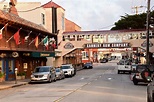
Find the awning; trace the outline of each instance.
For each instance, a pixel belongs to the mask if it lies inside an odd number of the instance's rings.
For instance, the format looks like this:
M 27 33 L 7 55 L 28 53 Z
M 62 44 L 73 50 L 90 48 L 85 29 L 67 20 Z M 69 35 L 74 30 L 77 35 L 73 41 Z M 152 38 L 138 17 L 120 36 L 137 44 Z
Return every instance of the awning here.
M 30 52 L 26 53 L 23 53 L 23 56 L 32 57 L 55 57 L 55 52 Z

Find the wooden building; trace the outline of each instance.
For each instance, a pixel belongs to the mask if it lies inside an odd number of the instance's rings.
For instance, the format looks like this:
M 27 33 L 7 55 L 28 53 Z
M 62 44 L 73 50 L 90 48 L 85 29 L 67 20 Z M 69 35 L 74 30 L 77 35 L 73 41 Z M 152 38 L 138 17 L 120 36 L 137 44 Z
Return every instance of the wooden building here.
M 0 40 L 0 61 L 1 73 L 4 73 L 5 75 L 5 79 L 6 81 L 15 79 L 15 68 L 19 69 L 18 70 L 17 72 L 20 73 L 24 73 L 26 74 L 26 78 L 29 78 L 32 72 L 36 66 L 42 65 L 46 65 L 47 57 L 55 57 L 55 53 L 54 49 L 56 48 L 54 41 L 49 40 L 55 38 L 53 39 L 57 40 L 57 36 L 49 32 L 43 27 L 41 26 L 26 20 L 22 18 L 17 15 L 7 12 L 1 11 L 0 9 L 0 25 L 2 37 Z M 47 38 L 48 42 L 48 46 L 45 46 L 45 38 Z

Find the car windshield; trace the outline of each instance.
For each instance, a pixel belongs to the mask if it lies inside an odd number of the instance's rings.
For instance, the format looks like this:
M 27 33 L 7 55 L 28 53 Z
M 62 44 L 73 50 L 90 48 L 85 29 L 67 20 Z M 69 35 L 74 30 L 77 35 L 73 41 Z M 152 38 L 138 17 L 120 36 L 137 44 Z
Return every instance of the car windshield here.
M 128 60 L 120 60 L 119 63 L 119 65 L 130 65 L 132 63 Z
M 56 69 L 56 72 L 60 72 L 60 69 Z
M 69 66 L 61 66 L 62 69 L 69 69 L 71 67 Z
M 85 65 L 91 65 L 90 61 L 89 63 L 85 63 Z
M 49 72 L 49 67 L 38 67 L 33 71 L 36 72 Z
M 140 65 L 138 66 L 137 67 L 137 71 L 140 72 L 144 71 L 147 67 L 146 65 Z

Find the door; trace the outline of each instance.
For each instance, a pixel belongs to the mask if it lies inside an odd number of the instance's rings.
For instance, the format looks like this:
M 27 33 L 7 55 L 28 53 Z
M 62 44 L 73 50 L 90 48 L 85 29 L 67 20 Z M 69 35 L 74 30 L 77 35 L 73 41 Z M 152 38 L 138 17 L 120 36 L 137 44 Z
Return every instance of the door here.
M 15 70 L 14 65 L 14 60 L 12 59 L 6 59 L 4 60 L 3 61 L 3 67 L 5 71 L 6 75 L 5 81 L 6 79 L 6 81 L 10 80 L 14 80 L 15 78 L 15 73 L 14 68 Z

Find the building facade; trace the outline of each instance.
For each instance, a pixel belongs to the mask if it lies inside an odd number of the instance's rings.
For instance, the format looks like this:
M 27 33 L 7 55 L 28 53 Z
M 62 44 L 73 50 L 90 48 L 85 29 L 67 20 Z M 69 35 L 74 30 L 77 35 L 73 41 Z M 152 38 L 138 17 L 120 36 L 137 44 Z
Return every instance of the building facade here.
M 145 49 L 146 51 L 146 46 L 144 46 L 146 41 L 146 30 L 144 29 L 131 29 L 129 30 L 118 30 L 110 31 L 112 30 L 102 31 L 86 31 L 68 32 L 64 32 L 63 35 L 63 43 L 60 45 L 64 47 L 63 52 L 63 56 L 64 56 L 68 53 L 70 53 L 72 49 L 65 48 L 65 46 L 68 46 L 68 42 L 70 46 L 74 46 L 72 48 L 74 49 L 79 48 L 83 48 L 82 53 L 82 62 L 84 63 L 90 61 L 94 62 L 98 62 L 99 60 L 100 59 L 107 56 L 109 57 L 109 55 L 112 56 L 116 56 L 120 59 L 124 56 L 128 55 L 131 58 L 133 53 L 140 53 L 145 54 Z M 151 30 L 150 32 L 150 42 L 153 46 L 154 40 L 154 34 Z M 150 46 L 150 52 L 153 53 L 154 51 L 154 47 L 152 46 Z M 145 55 L 144 56 L 143 60 L 146 60 L 145 59 Z M 146 62 L 144 61 L 144 62 L 142 61 L 144 63 Z M 137 57 L 135 56 L 134 56 L 133 57 Z
M 57 39 L 57 35 L 51 33 L 43 27 L 42 26 L 24 19 L 19 16 L 17 12 L 13 13 L 12 11 L 7 12 L 3 10 L 0 10 L 0 26 L 1 30 L 0 47 L 0 73 L 4 75 L 4 79 L 7 81 L 16 79 L 16 75 L 22 74 L 23 76 L 23 73 L 26 78 L 30 78 L 31 73 L 34 69 L 36 66 L 45 65 L 46 65 L 47 59 L 47 57 L 55 57 L 55 46 L 54 41 L 50 41 L 49 45 L 48 43 L 48 49 L 45 45 L 44 40 L 45 38 L 58 40 Z M 11 5 L 10 10 L 12 6 L 16 6 L 15 5 Z
M 131 56 L 131 53 L 135 52 L 136 53 L 144 53 L 146 48 L 145 44 L 146 36 L 146 31 L 145 29 L 141 29 L 119 30 L 109 31 L 111 30 L 99 31 L 81 31 L 81 27 L 76 24 L 73 22 L 65 18 L 65 9 L 59 5 L 53 2 L 50 1 L 42 6 L 40 2 L 18 2 L 17 6 L 16 6 L 18 13 L 19 17 L 23 18 L 36 24 L 40 26 L 45 29 L 52 34 L 57 36 L 57 38 L 55 38 L 55 42 L 57 46 L 55 50 L 55 57 L 46 57 L 46 65 L 60 66 L 62 64 L 68 63 L 72 63 L 76 65 L 90 61 L 97 62 L 102 58 L 110 55 L 111 56 L 117 56 L 120 58 L 127 55 Z M 0 6 L 2 10 L 3 11 L 7 11 L 8 5 L 7 7 L 7 3 L 2 3 Z M 154 36 L 151 30 L 150 32 L 150 42 L 152 43 L 154 42 L 153 40 Z M 154 49 L 152 45 L 150 48 L 150 52 L 154 53 Z

